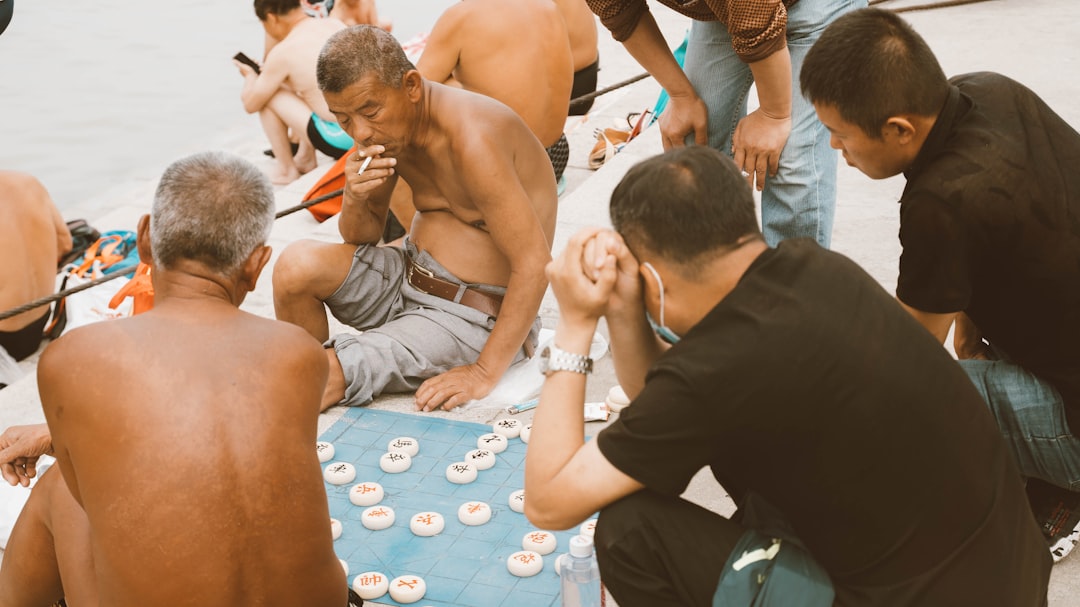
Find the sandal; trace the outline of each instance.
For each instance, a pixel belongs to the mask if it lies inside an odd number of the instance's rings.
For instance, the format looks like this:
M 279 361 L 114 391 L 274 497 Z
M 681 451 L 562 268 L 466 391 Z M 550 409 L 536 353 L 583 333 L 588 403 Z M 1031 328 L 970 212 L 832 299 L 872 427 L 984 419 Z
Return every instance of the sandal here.
M 595 170 L 599 168 L 606 162 L 612 158 L 631 138 L 631 132 L 613 128 L 606 128 L 604 129 L 597 129 L 595 133 L 597 141 L 589 155 L 588 162 L 589 168 Z

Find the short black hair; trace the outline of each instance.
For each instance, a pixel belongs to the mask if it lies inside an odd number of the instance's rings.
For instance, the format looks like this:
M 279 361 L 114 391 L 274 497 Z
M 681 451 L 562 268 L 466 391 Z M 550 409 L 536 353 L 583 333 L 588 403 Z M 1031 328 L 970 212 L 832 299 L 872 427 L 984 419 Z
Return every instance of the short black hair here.
M 948 94 L 948 81 L 932 51 L 921 36 L 905 21 L 892 11 L 865 7 L 845 14 L 829 25 L 804 59 L 799 78 L 802 93 L 810 102 L 834 107 L 845 121 L 856 125 L 871 138 L 880 138 L 882 128 L 890 117 L 905 114 L 936 117 Z
M 281 16 L 289 13 L 294 10 L 301 8 L 300 0 L 254 0 L 254 8 L 256 15 L 260 21 L 265 21 L 269 14 Z
M 748 183 L 732 159 L 707 146 L 693 145 L 672 150 L 640 162 L 630 169 L 613 191 L 610 204 L 610 215 L 613 226 L 631 249 L 643 248 L 685 269 L 688 276 L 695 275 L 695 269 L 702 262 L 729 249 L 746 235 L 760 236 L 753 195 Z
M 338 31 L 327 40 L 318 57 L 316 71 L 318 86 L 322 92 L 339 93 L 370 73 L 374 73 L 383 85 L 396 89 L 401 88 L 404 75 L 415 68 L 414 64 L 408 59 L 400 43 L 390 34 L 376 26 L 360 24 Z

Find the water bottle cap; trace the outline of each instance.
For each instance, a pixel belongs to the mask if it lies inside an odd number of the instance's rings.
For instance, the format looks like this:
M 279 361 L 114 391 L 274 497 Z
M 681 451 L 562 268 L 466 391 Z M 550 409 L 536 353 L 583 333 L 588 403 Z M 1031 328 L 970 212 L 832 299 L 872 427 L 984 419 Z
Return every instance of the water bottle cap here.
M 593 539 L 587 536 L 581 535 L 576 535 L 570 539 L 569 546 L 569 552 L 571 556 L 578 557 L 590 557 L 593 553 Z

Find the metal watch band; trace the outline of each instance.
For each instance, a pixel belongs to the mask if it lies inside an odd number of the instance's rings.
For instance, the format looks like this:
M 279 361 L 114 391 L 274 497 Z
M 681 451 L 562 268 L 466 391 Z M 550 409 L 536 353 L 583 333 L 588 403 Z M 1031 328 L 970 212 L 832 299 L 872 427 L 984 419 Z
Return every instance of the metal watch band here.
M 587 356 L 571 353 L 560 349 L 553 345 L 549 345 L 549 349 L 548 362 L 545 373 L 549 374 L 556 371 L 568 371 L 587 375 L 592 372 L 593 360 Z

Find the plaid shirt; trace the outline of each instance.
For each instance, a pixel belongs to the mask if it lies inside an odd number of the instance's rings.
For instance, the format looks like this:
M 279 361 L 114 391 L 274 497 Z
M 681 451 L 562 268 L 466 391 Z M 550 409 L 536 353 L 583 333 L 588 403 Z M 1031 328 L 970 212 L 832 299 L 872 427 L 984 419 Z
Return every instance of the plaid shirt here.
M 690 18 L 703 21 L 720 21 L 726 25 L 732 39 L 733 48 L 739 58 L 748 63 L 760 60 L 786 47 L 787 6 L 794 4 L 798 0 L 658 0 L 663 4 Z M 589 6 L 617 41 L 623 42 L 633 33 L 643 15 L 648 11 L 647 0 L 586 0 Z

